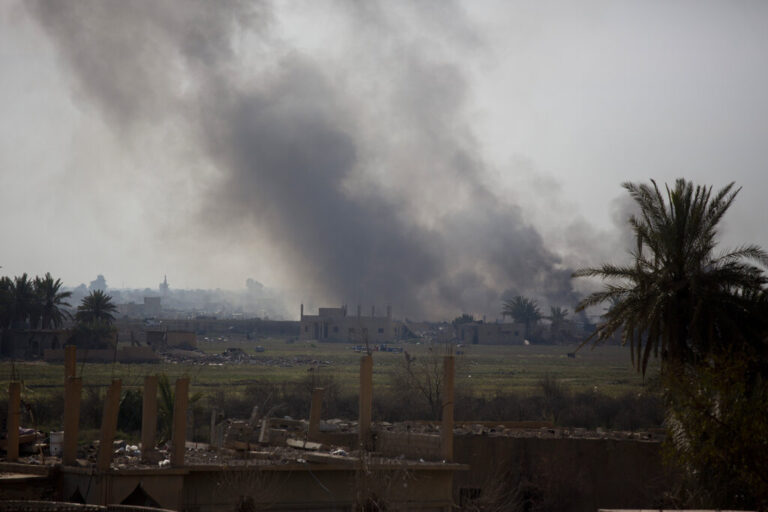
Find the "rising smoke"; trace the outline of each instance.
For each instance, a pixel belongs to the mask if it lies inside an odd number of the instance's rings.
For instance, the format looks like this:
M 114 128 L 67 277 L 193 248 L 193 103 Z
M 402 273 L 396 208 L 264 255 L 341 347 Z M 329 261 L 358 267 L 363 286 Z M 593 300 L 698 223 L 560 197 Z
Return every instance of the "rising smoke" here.
M 576 299 L 567 269 L 511 199 L 498 193 L 485 168 L 466 113 L 467 79 L 452 58 L 453 52 L 482 52 L 482 44 L 458 6 L 441 1 L 408 4 L 340 2 L 323 4 L 322 10 L 338 31 L 327 53 L 299 47 L 281 35 L 281 16 L 272 4 L 234 1 L 135 2 L 93 0 L 74 2 L 41 1 L 29 5 L 72 73 L 77 97 L 95 106 L 128 147 L 136 137 L 173 130 L 187 140 L 187 150 L 175 157 L 181 170 L 191 161 L 205 161 L 216 169 L 215 178 L 200 192 L 198 213 L 178 223 L 194 222 L 202 237 L 213 240 L 228 226 L 236 224 L 244 239 L 262 238 L 280 255 L 277 264 L 291 267 L 291 287 L 315 291 L 314 302 L 389 303 L 405 317 L 446 317 L 463 311 L 498 314 L 502 297 L 517 294 L 530 295 L 552 305 L 572 306 Z

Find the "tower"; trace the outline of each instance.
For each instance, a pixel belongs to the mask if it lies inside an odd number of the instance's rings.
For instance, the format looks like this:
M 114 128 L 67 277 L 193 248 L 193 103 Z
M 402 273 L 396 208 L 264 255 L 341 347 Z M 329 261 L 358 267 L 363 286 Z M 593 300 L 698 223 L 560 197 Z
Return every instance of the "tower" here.
M 169 285 L 167 281 L 167 275 L 164 275 L 164 280 L 163 282 L 159 284 L 159 290 L 162 296 L 167 296 L 167 295 L 169 291 Z

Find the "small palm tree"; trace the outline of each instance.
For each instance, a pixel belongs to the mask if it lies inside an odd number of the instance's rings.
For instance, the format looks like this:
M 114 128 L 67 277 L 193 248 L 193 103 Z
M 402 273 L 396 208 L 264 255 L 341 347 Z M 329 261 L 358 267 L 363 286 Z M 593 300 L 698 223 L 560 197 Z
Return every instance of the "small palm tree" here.
M 160 374 L 158 377 L 158 386 L 160 395 L 160 399 L 158 405 L 158 431 L 160 444 L 171 439 L 172 426 L 173 420 L 174 398 L 174 391 L 166 374 Z
M 80 323 L 86 324 L 103 323 L 110 326 L 114 320 L 113 313 L 117 312 L 117 307 L 111 302 L 111 297 L 101 290 L 95 290 L 82 299 L 81 305 L 77 307 L 76 320 Z
M 531 326 L 535 325 L 543 318 L 536 301 L 520 296 L 511 299 L 503 302 L 502 317 L 511 316 L 515 322 L 525 325 L 525 337 L 529 339 Z
M 732 251 L 715 253 L 718 224 L 734 200 L 739 190 L 731 183 L 713 195 L 711 187 L 695 186 L 681 178 L 663 194 L 654 180 L 651 185 L 627 183 L 623 184 L 639 207 L 639 213 L 628 219 L 636 240 L 632 263 L 624 266 L 605 264 L 599 267 L 582 269 L 574 273 L 574 277 L 596 277 L 610 281 L 604 289 L 590 295 L 579 303 L 577 311 L 606 302 L 612 305 L 603 316 L 603 321 L 589 339 L 599 342 L 607 340 L 615 333 L 621 333 L 623 342 L 630 345 L 633 363 L 644 375 L 651 354 L 661 356 L 662 362 L 675 366 L 688 363 L 696 364 L 705 361 L 715 351 L 737 342 L 749 343 L 752 337 L 746 335 L 743 320 L 753 308 L 753 297 L 760 293 L 767 280 L 760 269 L 748 261 L 768 266 L 768 254 L 757 246 L 747 245 Z
M 172 436 L 173 424 L 173 417 L 175 398 L 175 392 L 166 373 L 158 375 L 158 388 L 159 392 L 158 413 L 158 439 L 161 444 L 170 440 Z M 192 407 L 203 397 L 202 393 L 198 392 L 191 395 L 188 399 L 189 406 Z
M 46 273 L 44 278 L 35 280 L 35 286 L 38 295 L 41 301 L 41 320 L 43 329 L 58 328 L 63 324 L 64 320 L 71 317 L 70 313 L 64 309 L 70 307 L 69 303 L 64 301 L 71 296 L 71 292 L 67 291 L 65 292 L 61 291 L 62 283 L 60 279 L 54 280 L 50 273 Z

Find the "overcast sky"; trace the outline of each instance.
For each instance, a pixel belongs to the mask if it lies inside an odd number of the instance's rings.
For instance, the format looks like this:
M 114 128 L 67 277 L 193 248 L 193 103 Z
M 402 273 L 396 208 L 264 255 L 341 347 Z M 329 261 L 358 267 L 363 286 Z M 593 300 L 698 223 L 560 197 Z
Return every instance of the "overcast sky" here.
M 51 272 L 73 286 L 104 273 L 110 286 L 156 287 L 165 273 L 174 288 L 243 288 L 248 277 L 317 302 L 391 302 L 396 309 L 436 316 L 466 311 L 491 314 L 505 292 L 530 294 L 547 303 L 569 305 L 577 295 L 566 278 L 573 268 L 615 257 L 622 251 L 616 225 L 624 206 L 621 182 L 685 178 L 719 187 L 733 180 L 743 189 L 724 224 L 723 240 L 730 245 L 751 242 L 768 247 L 765 206 L 768 135 L 768 2 L 493 2 L 170 2 L 26 2 L 7 0 L 0 3 L 0 274 Z

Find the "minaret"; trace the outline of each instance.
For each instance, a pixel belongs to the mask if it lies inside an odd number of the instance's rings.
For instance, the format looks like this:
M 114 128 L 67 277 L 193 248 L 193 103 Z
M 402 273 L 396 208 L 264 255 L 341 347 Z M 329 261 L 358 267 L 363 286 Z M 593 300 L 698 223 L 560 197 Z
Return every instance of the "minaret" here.
M 164 275 L 164 281 L 159 285 L 159 289 L 161 293 L 162 296 L 167 296 L 169 290 L 169 286 L 167 280 L 167 275 Z

